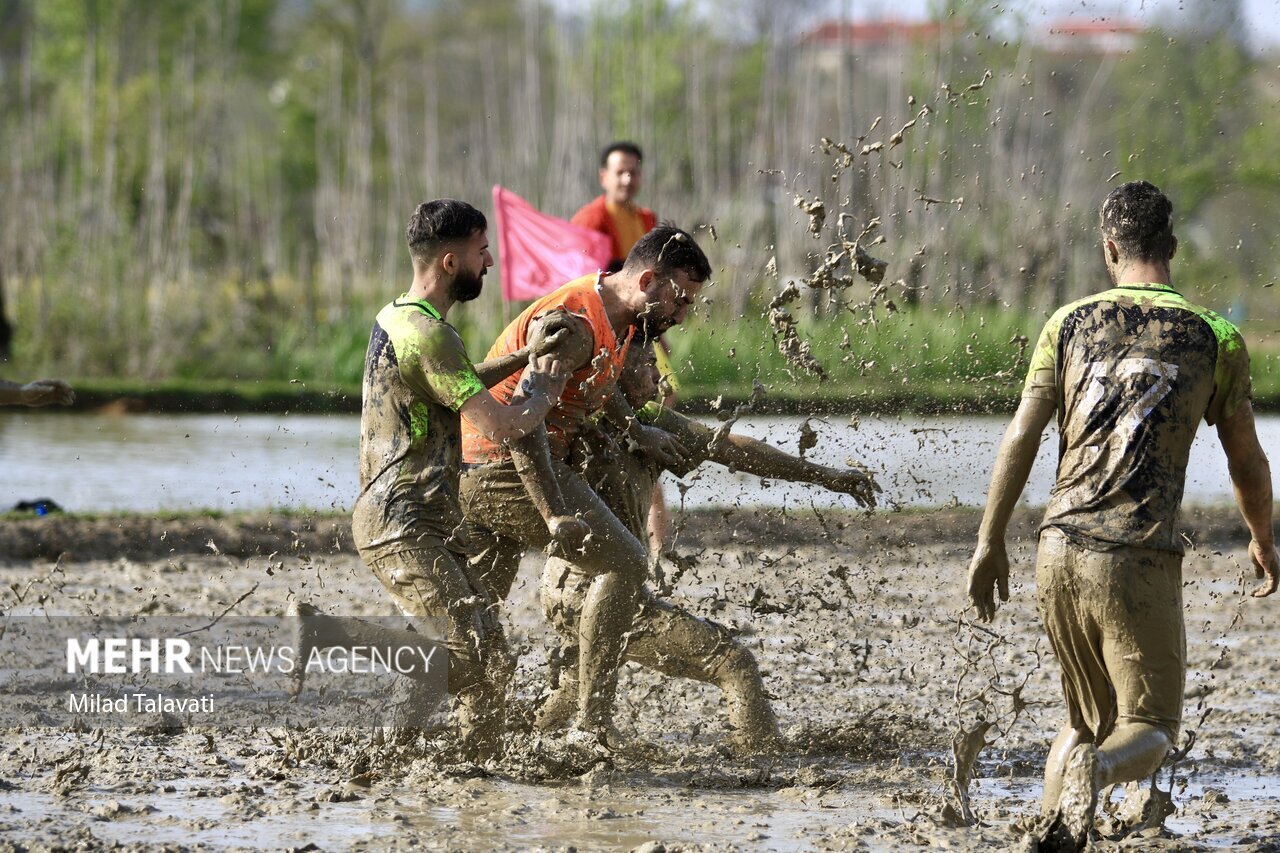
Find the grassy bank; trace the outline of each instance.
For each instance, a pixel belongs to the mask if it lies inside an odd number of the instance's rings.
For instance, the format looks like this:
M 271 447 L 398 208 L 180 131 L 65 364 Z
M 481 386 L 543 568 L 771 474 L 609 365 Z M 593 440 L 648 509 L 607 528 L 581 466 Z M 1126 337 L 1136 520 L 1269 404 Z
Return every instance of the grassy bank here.
M 1015 405 L 1042 317 L 1005 312 L 994 314 L 978 311 L 906 312 L 880 316 L 876 322 L 846 313 L 802 319 L 799 332 L 827 373 L 825 380 L 787 365 L 764 321 L 752 316 L 728 325 L 695 318 L 669 335 L 683 409 L 702 412 L 748 399 L 757 383 L 765 389 L 756 410 L 763 412 L 873 412 L 962 413 L 1011 411 Z M 251 352 L 233 351 L 228 364 L 212 358 L 202 364 L 184 364 L 181 377 L 150 380 L 75 378 L 79 410 L 106 407 L 121 411 L 221 412 L 226 411 L 297 412 L 358 412 L 365 329 L 363 320 L 333 327 L 274 348 L 275 356 L 269 363 L 254 363 Z M 1256 407 L 1262 411 L 1280 411 L 1280 331 L 1258 326 L 1244 329 L 1251 353 Z M 462 325 L 470 353 L 477 357 L 487 350 L 492 331 Z M 209 378 L 222 370 L 238 378 Z

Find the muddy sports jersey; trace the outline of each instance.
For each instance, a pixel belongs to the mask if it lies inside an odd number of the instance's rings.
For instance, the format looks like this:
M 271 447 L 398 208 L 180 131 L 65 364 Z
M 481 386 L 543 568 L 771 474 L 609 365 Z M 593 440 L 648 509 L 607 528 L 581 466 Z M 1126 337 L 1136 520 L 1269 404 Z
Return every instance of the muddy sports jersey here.
M 681 478 L 698 467 L 710 457 L 716 431 L 655 401 L 647 404 L 636 412 L 637 419 L 646 424 L 656 426 L 677 438 L 686 451 L 685 462 L 681 465 L 662 465 L 641 453 L 625 450 L 625 439 L 614 425 L 604 423 L 599 426 L 619 449 L 613 458 L 603 458 L 589 435 L 584 435 L 573 446 L 568 460 L 572 468 L 581 471 L 587 482 L 626 527 L 639 538 L 644 538 L 654 488 L 662 472 L 668 470 Z
M 1251 395 L 1247 353 L 1237 328 L 1215 313 L 1193 304 L 1166 285 L 1142 284 L 1120 286 L 1061 307 L 1046 324 L 1032 357 L 1023 396 L 1055 401 L 1060 434 L 1057 478 L 1041 528 L 1058 528 L 1076 545 L 1096 551 L 1131 546 L 1183 553 L 1175 527 L 1184 488 L 1189 451 L 1201 417 L 1212 425 L 1229 416 Z
M 412 301 L 406 293 L 383 308 L 375 319 L 365 363 L 360 448 L 360 493 L 353 510 L 353 534 L 357 548 L 368 560 L 423 546 L 444 546 L 461 522 L 458 495 L 461 449 L 459 408 L 475 394 L 485 390 L 455 329 L 426 301 Z
M 620 342 L 609 322 L 597 285 L 603 276 L 592 274 L 574 280 L 536 301 L 511 322 L 491 348 L 487 358 L 493 358 L 519 350 L 527 345 L 529 326 L 533 320 L 555 310 L 562 310 L 586 320 L 593 335 L 592 355 L 587 364 L 572 374 L 559 400 L 545 418 L 551 456 L 562 460 L 566 457 L 570 444 L 590 416 L 602 409 L 614 392 L 633 330 Z M 487 463 L 509 458 L 509 450 L 488 439 L 464 418 L 462 422 L 463 457 L 467 463 Z M 510 404 L 521 377 L 517 372 L 492 388 L 490 392 L 502 405 Z

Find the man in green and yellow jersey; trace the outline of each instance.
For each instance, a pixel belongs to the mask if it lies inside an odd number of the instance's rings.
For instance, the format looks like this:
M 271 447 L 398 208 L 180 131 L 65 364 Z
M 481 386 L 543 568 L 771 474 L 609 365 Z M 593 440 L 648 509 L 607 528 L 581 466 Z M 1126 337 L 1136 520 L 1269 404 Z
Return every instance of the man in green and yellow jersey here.
M 1140 180 L 1117 187 L 1101 205 L 1101 246 L 1114 287 L 1060 308 L 1045 325 L 1031 361 L 1021 403 L 1001 444 L 969 577 L 968 595 L 984 620 L 994 617 L 996 588 L 1008 600 L 1008 562 L 1003 540 L 1009 517 L 1027 481 L 1043 430 L 1056 411 L 1060 435 L 1057 476 L 1041 528 L 1036 571 L 1039 609 L 1061 669 L 1068 719 L 1053 744 L 1045 771 L 1043 812 L 1050 820 L 1041 849 L 1076 850 L 1087 844 L 1101 788 L 1147 777 L 1160 766 L 1180 728 L 1186 660 L 1181 590 L 1182 547 L 1176 528 L 1191 445 L 1201 418 L 1216 428 L 1228 461 L 1238 505 L 1252 537 L 1248 552 L 1262 584 L 1252 595 L 1263 598 L 1276 590 L 1280 569 L 1273 530 L 1271 472 L 1255 431 L 1247 351 L 1238 330 L 1223 318 L 1187 300 L 1172 285 L 1170 266 L 1178 245 L 1172 229 L 1172 202 L 1153 185 Z
M 500 746 L 505 695 L 513 664 L 489 589 L 468 566 L 459 497 L 461 461 L 461 414 L 478 433 L 497 443 L 520 438 L 539 428 L 568 380 L 556 357 L 541 354 L 558 342 L 532 336 L 526 345 L 474 366 L 456 330 L 445 319 L 453 304 L 477 298 L 490 265 L 485 215 L 465 202 L 445 199 L 420 204 L 408 223 L 407 241 L 414 268 L 410 289 L 380 310 L 374 322 L 365 362 L 360 443 L 360 492 L 353 510 L 352 531 L 358 552 L 402 612 L 421 630 L 425 623 L 441 622 L 448 654 L 448 690 L 457 695 L 457 712 L 465 750 L 472 758 L 488 757 Z M 412 644 L 412 639 L 355 618 L 326 615 L 306 605 L 295 608 L 301 645 L 313 647 Z M 485 391 L 523 369 L 515 391 L 501 402 Z

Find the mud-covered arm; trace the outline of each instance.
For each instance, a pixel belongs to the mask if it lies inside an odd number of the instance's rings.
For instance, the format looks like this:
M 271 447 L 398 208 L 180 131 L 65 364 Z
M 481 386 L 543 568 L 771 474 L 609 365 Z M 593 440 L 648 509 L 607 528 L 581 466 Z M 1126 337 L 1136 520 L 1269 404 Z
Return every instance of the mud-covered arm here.
M 510 442 L 509 447 L 513 464 L 530 498 L 544 520 L 553 539 L 566 548 L 577 551 L 590 530 L 585 521 L 575 517 L 566 505 L 552 463 L 545 425 L 523 438 Z
M 1280 582 L 1280 556 L 1277 552 L 1273 518 L 1273 490 L 1269 462 L 1258 439 L 1251 402 L 1246 398 L 1235 409 L 1231 415 L 1217 423 L 1218 434 L 1227 458 L 1236 501 L 1251 535 L 1249 554 L 1257 577 L 1263 581 L 1251 594 L 1255 597 L 1265 597 L 1275 592 Z
M 521 438 L 541 428 L 548 412 L 554 406 L 565 386 L 567 374 L 554 356 L 548 355 L 530 360 L 521 380 L 518 392 L 508 405 L 504 405 L 483 389 L 467 399 L 459 409 L 460 413 L 491 441 L 502 442 Z
M 819 465 L 787 453 L 754 438 L 729 432 L 720 439 L 719 432 L 671 409 L 650 404 L 637 413 L 637 417 L 674 435 L 690 454 L 690 469 L 705 460 L 759 477 L 814 484 L 853 496 L 861 506 L 875 506 L 875 493 L 881 490 L 869 472 L 859 466 L 843 469 Z
M 976 549 L 969 568 L 968 596 L 984 622 L 993 618 L 996 607 L 994 594 L 998 587 L 1001 602 L 1008 600 L 1008 578 L 1009 564 L 1004 540 L 1009 520 L 1028 479 L 1037 454 L 1043 432 L 1053 415 L 1056 405 L 1053 400 L 1025 395 L 1002 440 L 994 467 Z
M 54 404 L 69 405 L 74 401 L 74 392 L 69 384 L 59 379 L 43 379 L 24 384 L 0 380 L 0 404 L 9 405 L 24 405 L 34 407 Z
M 475 371 L 486 388 L 491 388 L 498 384 L 514 373 L 522 369 L 528 364 L 530 348 L 527 347 L 499 356 L 476 365 Z
M 860 467 L 841 469 L 816 464 L 784 452 L 764 442 L 742 435 L 730 433 L 726 441 L 715 447 L 710 459 L 727 467 L 761 477 L 816 484 L 833 491 L 849 494 L 863 507 L 874 507 L 876 502 L 875 493 L 881 490 L 870 473 Z
M 675 436 L 663 429 L 643 423 L 620 393 L 613 393 L 603 409 L 604 417 L 622 432 L 628 442 L 634 445 L 648 458 L 663 468 L 676 469 L 686 468 L 690 454 L 688 450 Z
M 577 367 L 568 364 L 568 360 L 573 354 L 569 339 L 573 332 L 567 321 L 554 322 L 540 322 L 536 320 L 530 325 L 528 345 L 510 353 L 498 356 L 476 365 L 475 370 L 485 387 L 492 388 L 512 374 L 524 368 L 529 362 L 530 355 L 537 356 L 554 355 L 571 371 Z

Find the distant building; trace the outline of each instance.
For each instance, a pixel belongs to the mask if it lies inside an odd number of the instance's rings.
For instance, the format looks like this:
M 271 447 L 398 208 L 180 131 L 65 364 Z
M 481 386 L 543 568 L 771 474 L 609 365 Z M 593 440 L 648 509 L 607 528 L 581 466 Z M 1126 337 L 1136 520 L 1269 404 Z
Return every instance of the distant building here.
M 1119 55 L 1130 52 L 1136 47 L 1146 27 L 1139 22 L 1123 19 L 1100 19 L 1066 18 L 1051 22 L 1033 34 L 1033 40 L 1037 47 L 1051 53 L 1072 56 L 1100 56 Z
M 800 48 L 816 70 L 829 73 L 837 72 L 842 61 L 852 56 L 861 70 L 885 73 L 899 73 L 911 59 L 913 48 L 941 48 L 943 42 L 962 30 L 957 24 L 949 22 L 879 19 L 860 21 L 828 21 L 803 34 L 799 41 Z

